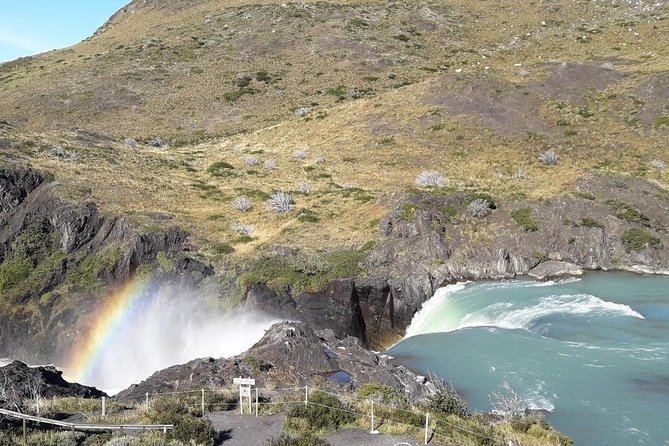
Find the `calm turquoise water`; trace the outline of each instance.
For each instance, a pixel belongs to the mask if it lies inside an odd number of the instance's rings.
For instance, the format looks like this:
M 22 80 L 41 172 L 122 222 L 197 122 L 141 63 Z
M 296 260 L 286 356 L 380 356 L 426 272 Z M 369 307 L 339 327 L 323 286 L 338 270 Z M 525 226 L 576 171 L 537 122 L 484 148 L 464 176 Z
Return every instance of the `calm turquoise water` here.
M 524 397 L 528 407 L 550 410 L 549 421 L 579 445 L 596 446 L 669 445 L 669 277 L 653 277 L 619 273 L 591 273 L 580 279 L 541 283 L 523 280 L 448 286 L 439 290 L 415 317 L 407 337 L 388 352 L 401 363 L 414 369 L 433 372 L 454 384 L 468 400 L 471 408 L 481 411 L 490 410 L 489 395 L 499 390 L 498 385 L 507 380 Z

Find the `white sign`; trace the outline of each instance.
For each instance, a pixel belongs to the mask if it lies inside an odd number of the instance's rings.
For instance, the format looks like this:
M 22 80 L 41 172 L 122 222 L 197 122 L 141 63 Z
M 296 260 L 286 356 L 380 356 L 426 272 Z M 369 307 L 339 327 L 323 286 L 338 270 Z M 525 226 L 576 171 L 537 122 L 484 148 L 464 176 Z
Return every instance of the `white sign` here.
M 255 386 L 255 379 L 239 378 L 234 378 L 233 381 L 234 384 L 242 385 L 246 385 Z
M 240 397 L 251 397 L 251 388 L 249 387 L 241 387 L 240 390 Z

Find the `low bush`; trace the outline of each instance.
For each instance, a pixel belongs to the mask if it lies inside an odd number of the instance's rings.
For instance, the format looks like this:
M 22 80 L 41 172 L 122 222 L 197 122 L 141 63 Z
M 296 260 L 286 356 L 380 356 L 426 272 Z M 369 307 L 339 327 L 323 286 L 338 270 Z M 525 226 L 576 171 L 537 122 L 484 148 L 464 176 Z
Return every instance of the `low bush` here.
M 213 176 L 228 176 L 234 172 L 234 166 L 224 161 L 220 161 L 212 164 L 206 169 L 207 173 Z
M 531 232 L 537 231 L 539 228 L 538 222 L 533 218 L 532 213 L 532 208 L 526 207 L 515 210 L 511 212 L 511 216 L 514 221 L 526 231 Z
M 622 237 L 622 241 L 625 248 L 628 253 L 633 252 L 640 252 L 649 247 L 655 247 L 660 244 L 660 240 L 652 236 L 646 229 L 640 228 L 634 228 L 625 232 Z
M 632 223 L 637 223 L 646 224 L 649 219 L 638 210 L 626 203 L 620 200 L 614 199 L 606 200 L 606 204 L 614 211 L 616 217 L 620 219 L 625 220 Z
M 428 396 L 426 403 L 431 412 L 444 415 L 444 416 L 455 415 L 462 418 L 466 418 L 470 415 L 467 403 L 452 387 L 447 385 L 441 380 L 432 375 L 431 379 L 436 388 L 435 392 Z
M 355 418 L 351 412 L 351 408 L 340 401 L 335 396 L 321 392 L 316 391 L 309 395 L 309 404 L 307 407 L 303 406 L 297 406 L 290 410 L 287 416 L 288 419 L 297 418 L 306 420 L 308 429 L 312 431 L 334 431 L 345 425 L 353 422 Z
M 266 203 L 267 208 L 271 211 L 277 213 L 287 213 L 292 211 L 293 209 L 294 202 L 292 194 L 283 191 L 279 191 L 272 194 Z
M 423 171 L 416 177 L 415 182 L 417 186 L 422 187 L 432 188 L 443 187 L 447 185 L 447 181 L 444 176 L 440 173 L 436 171 Z
M 277 437 L 272 437 L 263 444 L 266 446 L 330 446 L 330 443 L 311 434 L 306 432 L 301 434 L 297 437 L 293 437 L 286 434 L 282 434 Z
M 159 424 L 174 424 L 175 428 L 167 433 L 167 439 L 181 441 L 187 444 L 202 446 L 212 446 L 217 438 L 216 432 L 213 428 L 210 420 L 198 418 L 190 414 L 186 405 L 171 399 L 159 399 L 153 403 L 151 410 L 148 415 L 149 422 Z
M 468 213 L 474 217 L 479 218 L 484 218 L 492 212 L 492 206 L 491 202 L 484 198 L 478 198 L 469 203 L 467 207 Z
M 251 200 L 244 196 L 240 196 L 235 198 L 232 202 L 233 207 L 237 210 L 242 211 L 240 212 L 245 212 L 249 211 L 252 207 L 252 203 Z

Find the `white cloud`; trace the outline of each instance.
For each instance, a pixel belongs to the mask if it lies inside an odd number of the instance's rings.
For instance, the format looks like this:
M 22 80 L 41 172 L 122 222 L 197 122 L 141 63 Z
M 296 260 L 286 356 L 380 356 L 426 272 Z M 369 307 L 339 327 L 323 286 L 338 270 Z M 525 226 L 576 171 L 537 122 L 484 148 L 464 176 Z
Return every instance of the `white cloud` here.
M 49 46 L 41 42 L 35 40 L 31 38 L 9 30 L 0 28 L 0 46 L 7 46 L 15 48 L 31 54 L 43 52 L 51 49 Z

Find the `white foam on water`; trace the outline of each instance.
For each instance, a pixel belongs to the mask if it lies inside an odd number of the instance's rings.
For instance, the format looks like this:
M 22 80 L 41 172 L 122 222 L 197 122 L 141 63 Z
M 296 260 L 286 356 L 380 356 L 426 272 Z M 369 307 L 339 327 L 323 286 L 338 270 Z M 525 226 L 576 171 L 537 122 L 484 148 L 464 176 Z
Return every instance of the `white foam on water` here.
M 553 412 L 555 408 L 553 403 L 545 394 L 545 382 L 541 381 L 537 383 L 537 385 L 526 393 L 523 398 L 523 401 L 526 407 L 531 410 L 541 410 L 549 412 Z
M 610 302 L 595 296 L 586 294 L 568 295 L 555 295 L 544 297 L 535 305 L 509 311 L 509 303 L 497 303 L 486 307 L 475 313 L 466 315 L 459 324 L 458 329 L 485 326 L 494 326 L 507 329 L 529 329 L 534 321 L 540 318 L 556 314 L 567 315 L 586 315 L 609 314 L 644 319 L 644 317 L 627 305 Z
M 434 296 L 423 304 L 421 309 L 415 314 L 410 325 L 407 330 L 405 339 L 414 336 L 425 333 L 424 328 L 430 320 L 432 316 L 446 301 L 453 293 L 464 290 L 468 282 L 449 285 L 438 289 Z

